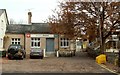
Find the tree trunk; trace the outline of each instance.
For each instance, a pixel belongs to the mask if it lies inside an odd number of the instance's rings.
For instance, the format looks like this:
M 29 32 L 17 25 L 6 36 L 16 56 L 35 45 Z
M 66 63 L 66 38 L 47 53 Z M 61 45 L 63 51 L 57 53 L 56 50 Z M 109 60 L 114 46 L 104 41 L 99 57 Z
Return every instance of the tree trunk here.
M 100 47 L 101 54 L 104 54 L 105 50 L 105 39 L 103 38 L 101 39 L 102 43 Z
M 103 33 L 104 35 L 103 31 L 104 23 L 104 15 L 105 17 L 104 12 L 104 7 L 102 11 L 100 14 L 100 36 L 101 40 L 100 45 L 101 54 L 104 54 L 105 48 L 105 39 Z

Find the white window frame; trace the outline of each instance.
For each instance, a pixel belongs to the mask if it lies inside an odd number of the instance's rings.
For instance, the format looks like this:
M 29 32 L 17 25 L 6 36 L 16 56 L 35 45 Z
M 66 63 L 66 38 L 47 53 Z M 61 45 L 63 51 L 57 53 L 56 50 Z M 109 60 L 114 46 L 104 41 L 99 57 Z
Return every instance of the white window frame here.
M 69 39 L 67 38 L 60 38 L 60 46 L 61 48 L 65 48 L 69 47 Z M 68 44 L 67 45 L 67 43 L 68 43 Z
M 11 44 L 21 44 L 20 40 L 22 39 L 19 38 L 12 38 L 11 40 Z
M 31 48 L 40 48 L 41 47 L 41 43 L 40 38 L 32 37 L 31 40 Z M 33 45 L 32 47 L 32 43 L 33 41 Z M 35 45 L 36 42 L 36 47 Z M 33 39 L 33 40 L 32 41 L 32 39 Z M 36 39 L 36 40 L 35 41 L 35 39 Z M 39 44 L 38 45 L 38 43 L 39 43 Z

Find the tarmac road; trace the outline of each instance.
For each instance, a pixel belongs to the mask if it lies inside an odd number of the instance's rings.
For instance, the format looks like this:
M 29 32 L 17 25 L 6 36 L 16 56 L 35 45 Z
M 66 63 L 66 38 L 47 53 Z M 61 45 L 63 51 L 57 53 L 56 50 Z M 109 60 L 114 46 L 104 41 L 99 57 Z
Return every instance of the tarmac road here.
M 86 53 L 80 53 L 80 54 L 73 57 L 58 57 L 60 58 L 54 57 L 48 57 L 41 59 L 31 59 L 27 58 L 23 60 L 9 60 L 6 58 L 2 58 L 0 59 L 2 62 L 1 61 L 2 65 L 2 72 L 5 73 L 33 73 L 31 74 L 36 73 L 63 73 L 61 74 L 67 73 L 71 73 L 69 74 L 76 73 L 89 73 L 87 74 L 91 73 L 95 74 L 98 73 L 102 74 L 103 73 L 110 75 L 116 75 L 114 74 L 113 74 L 112 73 L 105 69 L 101 67 L 96 63 L 94 59 L 87 57 Z M 111 74 L 109 74 L 107 73 L 111 73 Z

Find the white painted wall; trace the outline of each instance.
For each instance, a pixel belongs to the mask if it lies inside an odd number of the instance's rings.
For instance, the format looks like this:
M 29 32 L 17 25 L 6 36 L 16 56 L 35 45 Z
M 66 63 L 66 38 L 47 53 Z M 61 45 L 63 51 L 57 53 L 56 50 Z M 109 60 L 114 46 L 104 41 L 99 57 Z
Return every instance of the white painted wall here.
M 5 35 L 6 28 L 7 22 L 7 18 L 5 13 L 4 11 L 0 17 L 0 49 L 3 49 L 3 39 Z

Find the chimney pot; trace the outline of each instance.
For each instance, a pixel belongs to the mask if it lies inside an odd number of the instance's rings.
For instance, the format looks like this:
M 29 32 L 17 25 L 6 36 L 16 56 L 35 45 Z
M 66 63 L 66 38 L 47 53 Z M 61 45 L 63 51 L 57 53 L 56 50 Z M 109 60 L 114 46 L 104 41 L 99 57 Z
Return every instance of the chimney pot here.
M 31 18 L 32 20 L 31 16 L 32 18 L 32 13 L 30 12 L 28 12 L 28 24 L 31 24 Z

